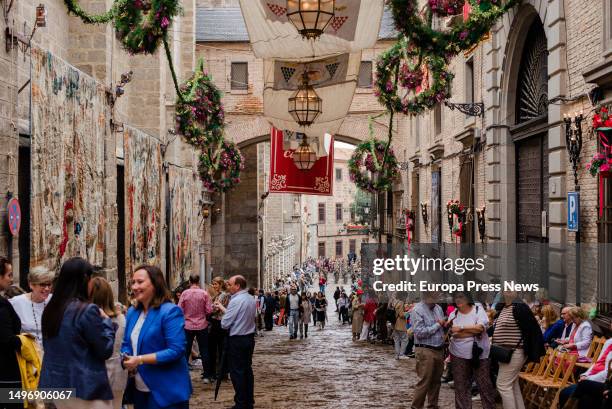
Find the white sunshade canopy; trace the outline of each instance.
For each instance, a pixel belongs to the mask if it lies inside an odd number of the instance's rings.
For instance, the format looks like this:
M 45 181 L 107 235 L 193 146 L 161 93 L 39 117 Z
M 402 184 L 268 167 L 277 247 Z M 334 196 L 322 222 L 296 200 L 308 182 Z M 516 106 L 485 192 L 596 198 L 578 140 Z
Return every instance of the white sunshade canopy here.
M 335 14 L 320 37 L 315 40 L 304 39 L 287 17 L 287 0 L 240 0 L 241 9 L 255 56 L 259 58 L 270 59 L 300 60 L 317 58 L 345 53 L 354 53 L 366 48 L 373 48 L 378 38 L 384 6 L 384 0 L 335 0 Z
M 318 140 L 318 156 L 325 156 L 324 141 L 324 134 L 334 135 L 338 132 L 349 110 L 356 88 L 361 58 L 361 52 L 320 59 L 308 62 L 299 62 L 276 60 L 264 60 L 264 115 L 273 126 L 280 130 L 306 134 L 313 145 Z M 322 112 L 313 124 L 307 127 L 301 126 L 296 123 L 289 112 L 289 99 L 296 91 L 302 80 L 302 76 L 305 71 L 309 72 L 310 83 L 322 101 Z

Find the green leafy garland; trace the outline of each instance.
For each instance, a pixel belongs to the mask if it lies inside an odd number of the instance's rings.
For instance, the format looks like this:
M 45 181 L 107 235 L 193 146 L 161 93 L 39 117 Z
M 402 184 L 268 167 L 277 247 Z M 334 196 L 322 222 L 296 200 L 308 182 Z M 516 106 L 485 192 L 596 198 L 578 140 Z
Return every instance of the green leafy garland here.
M 178 0 L 116 0 L 115 7 L 115 14 L 114 23 L 117 35 L 125 50 L 132 54 L 151 54 L 155 53 L 160 44 L 167 34 L 167 31 L 173 19 L 180 13 L 181 9 Z
M 467 21 L 462 21 L 452 27 L 450 31 L 441 31 L 431 28 L 432 12 L 430 8 L 425 18 L 420 17 L 418 11 L 418 0 L 386 0 L 391 9 L 394 19 L 396 28 L 417 48 L 428 54 L 443 57 L 448 61 L 462 50 L 466 50 L 477 44 L 490 29 L 497 20 L 513 7 L 520 4 L 522 0 L 508 0 L 502 5 L 502 0 L 466 0 L 472 5 L 472 10 Z
M 176 106 L 176 113 L 177 131 L 182 134 L 186 142 L 191 145 L 199 148 L 219 138 L 224 124 L 224 109 L 221 101 L 222 97 L 221 93 L 212 80 L 208 73 L 204 71 L 204 60 L 199 60 L 197 68 L 192 77 L 180 86 L 180 94 L 182 98 L 177 97 Z
M 73 0 L 63 0 L 67 8 L 69 13 L 79 17 L 84 23 L 89 24 L 102 24 L 107 23 L 113 20 L 115 13 L 114 5 L 110 10 L 102 14 L 97 15 L 93 15 L 88 13 L 81 8 L 77 1 Z
M 454 76 L 447 68 L 446 61 L 441 57 L 429 54 L 420 56 L 415 49 L 409 50 L 406 38 L 401 38 L 396 44 L 379 56 L 376 68 L 375 94 L 378 98 L 380 103 L 386 107 L 388 111 L 415 115 L 432 108 L 437 104 L 447 99 L 450 93 L 450 86 Z M 422 70 L 423 66 L 427 67 L 431 73 L 433 81 L 430 87 L 418 93 L 413 93 L 422 78 Z M 403 88 L 405 92 L 403 96 L 398 95 Z M 415 65 L 410 64 L 410 60 L 417 61 Z
M 371 192 L 378 192 L 391 190 L 393 180 L 397 178 L 399 174 L 399 169 L 397 160 L 392 148 L 388 147 L 388 143 L 376 139 L 372 139 L 359 144 L 353 153 L 348 163 L 348 168 L 351 181 L 355 183 L 358 188 Z
M 202 149 L 202 153 L 200 154 L 198 170 L 204 188 L 211 192 L 226 192 L 230 190 L 240 182 L 240 173 L 244 168 L 244 158 L 239 150 L 233 142 L 228 142 L 220 139 L 216 144 L 208 145 Z

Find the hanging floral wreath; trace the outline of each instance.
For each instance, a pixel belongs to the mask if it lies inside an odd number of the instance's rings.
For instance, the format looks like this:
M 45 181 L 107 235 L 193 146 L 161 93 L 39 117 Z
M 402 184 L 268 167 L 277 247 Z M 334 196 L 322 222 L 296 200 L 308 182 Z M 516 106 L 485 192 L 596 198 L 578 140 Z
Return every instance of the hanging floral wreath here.
M 415 115 L 432 108 L 437 104 L 447 99 L 450 94 L 450 86 L 454 76 L 447 68 L 446 62 L 443 58 L 432 55 L 419 55 L 414 48 L 409 49 L 406 39 L 402 38 L 388 50 L 380 55 L 376 67 L 375 93 L 380 103 L 386 107 L 389 111 Z M 431 85 L 427 84 L 431 77 Z
M 590 172 L 591 176 L 595 177 L 601 172 L 609 172 L 612 168 L 612 159 L 608 159 L 606 153 L 596 153 L 588 164 L 587 163 L 586 169 Z
M 459 14 L 458 5 L 462 6 L 464 2 L 453 0 L 429 0 L 430 13 L 424 18 L 419 15 L 418 0 L 387 0 L 393 15 L 396 28 L 414 45 L 425 52 L 448 60 L 463 50 L 467 50 L 479 42 L 485 34 L 489 32 L 494 23 L 510 9 L 523 0 L 478 0 L 467 0 L 472 7 L 468 18 L 455 24 L 449 31 L 434 30 L 431 25 L 431 12 L 441 15 Z
M 180 11 L 179 0 L 117 0 L 114 7 L 115 11 L 114 23 L 117 36 L 126 50 L 132 54 L 154 54 L 165 37 L 174 17 L 178 15 Z
M 379 192 L 389 190 L 392 186 L 393 180 L 397 178 L 399 174 L 397 159 L 391 147 L 387 147 L 387 143 L 379 140 L 368 140 L 357 146 L 348 163 L 350 179 L 355 183 L 357 187 L 370 192 Z
M 205 147 L 200 155 L 198 168 L 200 177 L 204 188 L 211 192 L 227 192 L 240 183 L 240 174 L 244 167 L 245 160 L 240 151 L 233 142 L 228 142 L 220 139 L 214 146 Z
M 184 137 L 186 142 L 195 147 L 200 148 L 205 145 L 220 138 L 222 129 L 224 125 L 224 109 L 221 101 L 222 97 L 221 93 L 212 80 L 208 73 L 204 71 L 204 61 L 200 60 L 197 68 L 192 77 L 180 86 L 180 95 L 176 102 L 176 123 L 177 131 Z

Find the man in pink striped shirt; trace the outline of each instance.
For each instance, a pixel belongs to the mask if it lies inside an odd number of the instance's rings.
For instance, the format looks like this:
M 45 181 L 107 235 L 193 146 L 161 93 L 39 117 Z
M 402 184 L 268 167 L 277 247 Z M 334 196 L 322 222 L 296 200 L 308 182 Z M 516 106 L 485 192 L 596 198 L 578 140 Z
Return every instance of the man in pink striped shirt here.
M 185 330 L 187 342 L 186 354 L 188 362 L 190 357 L 194 338 L 198 339 L 197 340 L 204 371 L 203 375 L 204 383 L 209 383 L 211 378 L 214 374 L 207 373 L 209 365 L 208 360 L 208 324 L 207 317 L 212 311 L 212 304 L 208 292 L 202 289 L 199 284 L 200 279 L 198 274 L 193 274 L 189 278 L 190 287 L 181 294 L 178 305 L 183 311 L 185 319 Z

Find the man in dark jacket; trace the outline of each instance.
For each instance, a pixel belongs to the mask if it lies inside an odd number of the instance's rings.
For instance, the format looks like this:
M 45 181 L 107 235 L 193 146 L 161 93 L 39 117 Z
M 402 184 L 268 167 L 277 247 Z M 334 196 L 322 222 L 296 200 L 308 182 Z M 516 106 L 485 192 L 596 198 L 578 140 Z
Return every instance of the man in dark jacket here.
M 555 348 L 559 345 L 558 340 L 564 340 L 569 339 L 573 326 L 573 322 L 569 313 L 569 307 L 564 307 L 561 311 L 561 318 L 550 327 L 544 334 L 544 342 L 554 348 Z
M 267 292 L 265 297 L 264 304 L 265 305 L 264 312 L 264 322 L 266 331 L 271 331 L 273 328 L 273 315 L 276 309 L 276 300 L 273 295 L 269 292 Z

